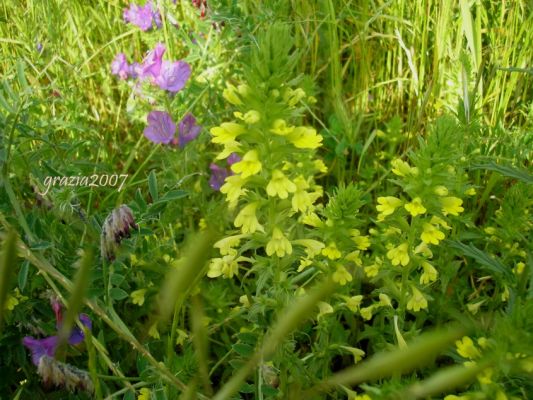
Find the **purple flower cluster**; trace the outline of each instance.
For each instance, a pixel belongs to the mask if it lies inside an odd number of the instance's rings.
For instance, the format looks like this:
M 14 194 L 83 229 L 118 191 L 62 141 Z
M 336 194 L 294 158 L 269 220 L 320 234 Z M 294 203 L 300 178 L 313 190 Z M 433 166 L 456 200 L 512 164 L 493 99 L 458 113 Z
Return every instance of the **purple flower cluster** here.
M 160 13 L 151 1 L 148 1 L 144 6 L 140 6 L 135 4 L 130 4 L 129 8 L 125 9 L 123 13 L 124 22 L 128 23 L 128 22 L 139 27 L 142 31 L 146 31 L 152 28 L 154 23 L 158 29 L 162 26 Z
M 148 114 L 147 120 L 148 124 L 144 131 L 144 136 L 154 143 L 170 144 L 177 145 L 182 148 L 188 143 L 196 138 L 199 134 L 201 130 L 201 126 L 196 124 L 196 120 L 194 116 L 188 112 L 178 124 L 178 138 L 175 137 L 176 130 L 176 126 L 171 117 L 167 112 L 161 111 L 153 111 Z
M 209 167 L 211 171 L 211 176 L 209 182 L 209 186 L 214 190 L 219 190 L 224 183 L 225 179 L 234 173 L 230 170 L 231 165 L 241 160 L 241 158 L 237 153 L 232 153 L 227 159 L 227 167 L 222 167 L 212 162 Z
M 27 336 L 23 338 L 22 342 L 31 352 L 34 365 L 38 366 L 41 357 L 46 356 L 53 358 L 59 343 L 59 335 L 53 335 L 41 339 L 37 339 L 31 336 Z M 68 343 L 72 345 L 80 344 L 84 339 L 84 335 L 82 330 L 76 326 L 72 330 L 68 339 Z M 57 301 L 52 303 L 52 306 L 56 315 L 56 329 L 60 329 L 62 321 L 60 305 Z M 82 324 L 90 330 L 92 327 L 92 323 L 88 315 L 84 314 L 79 314 L 79 319 Z

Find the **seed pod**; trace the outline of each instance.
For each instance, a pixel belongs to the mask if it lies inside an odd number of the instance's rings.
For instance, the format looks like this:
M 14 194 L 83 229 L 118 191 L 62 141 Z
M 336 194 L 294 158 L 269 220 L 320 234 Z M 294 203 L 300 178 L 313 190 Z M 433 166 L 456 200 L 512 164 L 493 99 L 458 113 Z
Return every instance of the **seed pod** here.
M 42 379 L 45 385 L 53 385 L 59 387 L 64 387 L 71 391 L 80 390 L 84 390 L 90 393 L 94 393 L 94 385 L 88 373 L 69 364 L 60 362 L 51 357 L 45 355 L 40 358 L 38 366 L 38 372 Z
M 115 252 L 122 239 L 130 237 L 130 229 L 137 229 L 138 227 L 135 222 L 131 209 L 127 205 L 122 205 L 111 212 L 104 222 L 101 235 L 101 253 L 102 257 L 110 261 L 114 260 L 115 256 Z

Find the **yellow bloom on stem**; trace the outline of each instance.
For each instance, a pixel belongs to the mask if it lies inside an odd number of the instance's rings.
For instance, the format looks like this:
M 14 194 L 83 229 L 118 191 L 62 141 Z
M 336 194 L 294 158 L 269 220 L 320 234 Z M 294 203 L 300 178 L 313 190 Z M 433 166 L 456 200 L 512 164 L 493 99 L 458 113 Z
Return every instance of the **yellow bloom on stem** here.
M 218 241 L 214 245 L 214 247 L 219 249 L 221 255 L 237 254 L 234 248 L 238 246 L 240 242 L 241 238 L 246 236 L 241 234 L 239 235 L 235 235 L 226 237 Z
M 439 196 L 447 196 L 448 194 L 448 190 L 445 186 L 439 185 L 434 188 L 434 193 L 438 195 Z
M 435 225 L 439 225 L 444 228 L 448 230 L 452 229 L 451 228 L 447 223 L 446 221 L 441 218 L 436 216 L 432 216 L 430 223 Z
M 313 258 L 317 255 L 320 254 L 321 250 L 326 246 L 321 242 L 316 240 L 310 239 L 299 239 L 292 242 L 295 244 L 304 246 L 306 249 L 306 253 L 308 257 L 312 259 Z
M 270 256 L 275 253 L 278 257 L 282 257 L 286 255 L 290 255 L 292 252 L 292 246 L 290 242 L 284 235 L 280 229 L 276 227 L 273 231 L 271 240 L 267 243 L 266 250 L 267 255 Z
M 239 267 L 238 262 L 241 258 L 235 259 L 235 254 L 230 254 L 220 258 L 216 258 L 212 259 L 209 265 L 207 276 L 211 278 L 222 276 L 222 275 L 226 278 L 231 278 L 238 273 L 238 269 Z
M 245 128 L 241 125 L 231 122 L 222 123 L 219 127 L 213 127 L 210 131 L 213 136 L 212 141 L 214 143 L 225 144 L 230 142 L 235 141 L 235 138 L 245 132 Z
M 132 299 L 132 303 L 141 306 L 144 304 L 145 300 L 145 294 L 147 289 L 138 289 L 140 290 L 136 290 L 131 293 L 130 296 Z
M 370 244 L 369 236 L 366 236 L 360 235 L 360 231 L 356 229 L 354 229 L 350 231 L 350 233 L 351 237 L 354 242 L 355 243 L 357 248 L 362 251 L 367 250 L 370 246 L 371 242 Z
M 337 265 L 336 267 L 336 271 L 333 273 L 332 277 L 333 281 L 338 283 L 342 286 L 344 286 L 347 282 L 351 282 L 352 280 L 352 275 L 347 271 L 345 267 L 341 265 Z
M 463 357 L 468 359 L 472 359 L 479 358 L 481 354 L 470 337 L 464 336 L 462 339 L 455 342 L 457 350 L 457 353 Z
M 226 194 L 227 201 L 231 203 L 236 202 L 240 196 L 247 191 L 241 187 L 246 183 L 246 179 L 245 179 L 240 175 L 231 175 L 225 179 L 225 183 L 220 188 L 221 193 Z
M 323 138 L 321 135 L 317 134 L 315 129 L 311 127 L 307 127 L 301 126 L 302 127 L 297 127 L 288 135 L 288 139 L 295 147 L 305 149 L 315 149 L 321 146 Z
M 387 294 L 383 293 L 380 293 L 379 296 L 379 300 L 380 300 L 379 304 L 382 306 L 385 306 L 392 307 L 392 303 L 390 298 Z
M 418 215 L 424 214 L 427 210 L 426 209 L 422 204 L 420 197 L 415 197 L 411 202 L 404 205 L 404 207 L 414 218 Z
M 391 161 L 392 168 L 392 172 L 396 175 L 404 177 L 410 175 L 418 175 L 418 168 L 414 167 L 412 167 L 406 162 L 399 159 L 396 159 Z
M 233 85 L 229 83 L 226 83 L 226 89 L 224 89 L 223 94 L 224 99 L 230 103 L 234 105 L 240 105 L 242 104 L 242 100 L 240 98 L 238 94 L 238 89 Z
M 427 309 L 428 304 L 426 299 L 423 295 L 417 288 L 413 286 L 412 289 L 412 294 L 407 304 L 407 308 L 408 310 L 412 310 L 416 312 L 420 311 L 422 309 Z
M 334 311 L 333 307 L 328 303 L 321 301 L 318 303 L 319 312 L 317 316 L 317 319 L 319 319 L 324 316 L 324 315 L 333 313 Z
M 323 226 L 323 222 L 320 218 L 315 212 L 307 210 L 307 213 L 302 217 L 301 222 L 306 225 L 312 226 L 316 228 Z
M 473 196 L 477 194 L 475 193 L 477 193 L 475 188 L 471 187 L 467 189 L 464 193 L 464 194 L 468 196 Z
M 436 281 L 438 274 L 437 270 L 428 262 L 424 260 L 421 264 L 422 268 L 423 268 L 423 272 L 420 277 L 420 284 L 425 284 Z
M 328 246 L 323 249 L 321 253 L 325 256 L 329 258 L 330 260 L 334 260 L 339 258 L 341 257 L 341 253 L 337 248 L 334 242 L 330 242 Z
M 262 224 L 259 224 L 256 214 L 256 210 L 258 206 L 258 202 L 254 202 L 249 204 L 242 209 L 238 214 L 235 219 L 234 223 L 235 227 L 239 228 L 240 227 L 243 234 L 253 233 L 257 230 L 263 230 Z
M 349 310 L 355 313 L 359 308 L 362 301 L 363 297 L 362 295 L 358 295 L 347 298 L 346 299 L 346 303 L 345 303 Z
M 462 206 L 463 200 L 459 198 L 455 197 L 443 197 L 441 200 L 442 211 L 445 215 L 450 214 L 457 216 L 462 212 L 465 210 Z
M 383 216 L 387 216 L 393 214 L 396 209 L 402 205 L 402 201 L 399 199 L 395 197 L 391 196 L 387 196 L 385 197 L 378 197 L 377 201 L 378 201 L 379 205 L 376 206 L 377 211 L 381 213 Z
M 292 132 L 294 130 L 294 126 L 289 126 L 287 125 L 285 120 L 281 119 L 276 119 L 278 120 L 275 120 L 271 129 L 269 131 L 273 133 L 281 136 L 285 136 Z
M 274 170 L 272 173 L 272 177 L 268 184 L 266 188 L 267 194 L 272 197 L 277 196 L 285 200 L 288 196 L 288 192 L 292 193 L 296 191 L 296 185 L 292 182 L 279 170 Z
M 237 174 L 241 174 L 241 178 L 246 178 L 250 176 L 254 175 L 258 173 L 262 170 L 262 164 L 258 160 L 258 155 L 256 150 L 249 150 L 243 157 L 241 161 L 234 163 L 231 167 L 232 171 Z
M 160 339 L 160 334 L 158 330 L 157 322 L 156 322 L 149 328 L 148 335 L 155 339 Z
M 363 263 L 361 257 L 360 252 L 358 249 L 347 254 L 345 258 L 347 261 L 351 261 L 355 263 L 354 264 L 360 267 Z
M 294 181 L 295 186 L 296 184 L 296 190 L 293 195 L 291 203 L 292 203 L 292 209 L 296 212 L 300 211 L 304 212 L 312 206 L 313 202 L 310 194 L 305 190 L 309 188 L 309 185 L 303 176 L 299 175 Z
M 222 160 L 228 158 L 231 154 L 236 153 L 240 153 L 241 144 L 236 141 L 233 141 L 235 140 L 224 143 L 224 147 L 223 149 L 216 157 L 217 160 Z
M 297 272 L 301 272 L 306 268 L 312 264 L 312 260 L 306 258 L 302 258 L 300 261 L 299 266 L 297 270 Z
M 261 117 L 259 112 L 255 110 L 251 110 L 244 114 L 244 115 L 240 112 L 234 112 L 234 116 L 242 120 L 248 124 L 253 124 L 257 123 L 260 119 Z
M 420 237 L 422 241 L 429 244 L 429 243 L 437 245 L 439 244 L 439 241 L 441 241 L 445 238 L 445 234 L 439 230 L 435 226 L 428 223 L 424 223 L 423 226 L 423 231 Z
M 361 317 L 365 320 L 369 320 L 372 318 L 373 308 L 374 310 L 374 305 L 369 305 L 371 306 L 365 307 L 360 309 L 360 313 Z
M 317 159 L 313 161 L 314 167 L 317 171 L 322 173 L 326 173 L 328 172 L 328 168 L 327 167 L 321 159 Z
M 396 247 L 392 248 L 387 252 L 387 256 L 391 261 L 392 265 L 400 265 L 405 266 L 409 263 L 410 259 L 408 252 L 408 244 L 409 243 L 405 242 Z

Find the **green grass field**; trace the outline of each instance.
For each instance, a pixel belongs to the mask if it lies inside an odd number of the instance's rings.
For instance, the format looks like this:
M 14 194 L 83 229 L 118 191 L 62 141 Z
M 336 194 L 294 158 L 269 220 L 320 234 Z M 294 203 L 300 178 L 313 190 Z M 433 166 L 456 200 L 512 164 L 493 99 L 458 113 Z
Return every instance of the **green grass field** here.
M 366 400 L 389 399 L 533 399 L 533 174 L 533 5 L 532 1 L 444 0 L 310 0 L 155 0 L 138 3 L 96 0 L 5 0 L 0 7 L 0 399 L 209 399 Z

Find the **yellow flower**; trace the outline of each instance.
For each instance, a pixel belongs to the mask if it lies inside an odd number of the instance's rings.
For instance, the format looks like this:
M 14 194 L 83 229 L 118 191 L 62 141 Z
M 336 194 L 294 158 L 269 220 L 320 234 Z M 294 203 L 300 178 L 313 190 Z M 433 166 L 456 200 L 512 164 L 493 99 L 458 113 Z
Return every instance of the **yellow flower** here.
M 306 94 L 304 90 L 300 88 L 293 90 L 289 88 L 285 91 L 284 96 L 284 100 L 287 101 L 288 105 L 291 107 L 295 106 L 298 102 L 306 96 Z
M 323 249 L 321 253 L 325 256 L 329 258 L 330 260 L 334 260 L 339 258 L 341 257 L 341 253 L 337 248 L 334 242 L 330 242 L 328 246 Z
M 415 247 L 414 252 L 416 254 L 420 254 L 420 253 L 429 259 L 433 257 L 433 254 L 431 250 L 426 243 L 422 241 L 419 245 Z
M 238 273 L 239 266 L 238 263 L 242 258 L 235 259 L 235 253 L 224 256 L 225 257 L 220 258 L 216 258 L 212 259 L 209 265 L 207 276 L 211 278 L 218 277 L 224 275 L 225 278 L 231 278 Z
M 353 296 L 346 299 L 346 303 L 345 303 L 349 310 L 355 313 L 359 308 L 362 301 L 363 297 L 362 295 L 355 295 L 357 296 Z
M 472 196 L 476 195 L 476 189 L 472 187 L 469 188 L 463 193 L 468 196 Z
M 317 134 L 315 129 L 311 127 L 297 127 L 289 134 L 288 139 L 295 147 L 305 149 L 315 149 L 321 146 L 323 138 L 321 135 Z
M 420 197 L 417 197 L 412 200 L 412 202 L 405 204 L 404 208 L 414 217 L 418 215 L 424 214 L 427 210 L 426 209 L 422 204 Z
M 371 306 L 365 307 L 360 309 L 360 313 L 361 317 L 365 320 L 369 320 L 372 318 L 372 314 L 374 307 L 374 305 L 369 305 Z
M 332 279 L 333 277 L 333 281 L 338 283 L 342 286 L 344 286 L 347 282 L 351 282 L 352 280 L 352 275 L 347 271 L 345 267 L 341 265 L 337 265 L 336 270 L 333 274 Z
M 141 388 L 138 397 L 137 395 L 137 400 L 150 400 L 151 398 L 151 391 L 147 388 Z
M 445 234 L 437 229 L 436 227 L 428 223 L 424 223 L 423 226 L 423 231 L 420 237 L 422 241 L 429 244 L 429 243 L 437 245 L 439 244 L 439 241 L 441 241 L 445 238 Z
M 260 225 L 256 216 L 256 210 L 258 206 L 258 202 L 254 202 L 249 204 L 242 209 L 238 214 L 235 219 L 234 224 L 236 228 L 240 227 L 243 234 L 253 233 L 257 230 L 263 231 L 263 228 L 261 224 Z
M 155 339 L 160 339 L 160 336 L 157 325 L 157 322 L 156 322 L 149 328 L 148 335 Z
M 266 188 L 267 194 L 272 197 L 277 196 L 282 199 L 286 199 L 288 196 L 288 192 L 292 193 L 296 191 L 296 185 L 292 182 L 279 170 L 274 170 L 272 173 L 272 177 L 268 184 Z
M 271 132 L 278 135 L 285 136 L 292 132 L 294 130 L 294 126 L 287 126 L 286 121 L 282 119 L 278 119 L 276 120 L 275 120 L 272 127 L 269 132 Z
M 295 244 L 304 246 L 306 249 L 306 253 L 308 257 L 312 259 L 313 258 L 317 255 L 320 254 L 321 250 L 326 246 L 321 242 L 316 240 L 310 239 L 299 239 L 292 242 Z
M 19 300 L 15 297 L 11 295 L 8 295 L 6 302 L 4 306 L 5 309 L 11 311 L 19 304 Z
M 385 197 L 378 197 L 377 201 L 378 201 L 379 205 L 376 206 L 377 211 L 381 213 L 383 216 L 387 216 L 392 214 L 393 212 L 394 214 L 395 209 L 401 206 L 403 202 L 399 199 L 395 197 L 391 196 L 387 196 Z
M 302 258 L 300 261 L 299 266 L 297 270 L 297 272 L 301 272 L 302 271 L 306 268 L 312 264 L 312 260 L 306 258 Z
M 231 166 L 231 170 L 237 174 L 241 174 L 242 178 L 246 178 L 250 176 L 254 175 L 260 172 L 262 168 L 262 164 L 258 160 L 258 155 L 256 150 L 249 150 L 243 157 L 241 161 L 235 163 Z
M 463 200 L 459 198 L 455 197 L 444 197 L 441 199 L 442 211 L 445 215 L 450 214 L 457 216 L 462 212 L 465 210 L 462 206 Z
M 424 260 L 421 264 L 423 269 L 423 272 L 420 277 L 420 284 L 425 284 L 436 281 L 438 274 L 437 270 L 428 262 Z
M 350 261 L 354 262 L 354 264 L 360 267 L 363 264 L 360 256 L 360 252 L 359 250 L 355 250 L 346 255 L 345 259 L 348 261 Z
M 357 230 L 353 230 L 349 233 L 351 233 L 351 237 L 354 242 L 355 243 L 357 248 L 362 251 L 366 250 L 370 247 L 370 243 L 369 236 L 361 236 L 359 231 Z
M 492 379 L 493 371 L 491 368 L 488 368 L 484 370 L 477 375 L 477 378 L 481 385 L 488 385 L 492 383 Z
M 250 307 L 250 303 L 249 298 L 247 295 L 241 295 L 239 298 L 239 302 L 245 307 L 247 308 Z
M 278 257 L 282 257 L 286 255 L 290 255 L 292 252 L 292 246 L 289 240 L 287 239 L 279 228 L 274 228 L 271 240 L 267 243 L 266 250 L 267 255 L 271 257 L 275 252 Z
M 212 142 L 215 143 L 224 144 L 235 141 L 236 137 L 245 132 L 245 128 L 241 125 L 231 122 L 222 123 L 219 127 L 213 127 L 210 131 L 213 136 Z
M 214 247 L 219 249 L 221 255 L 237 254 L 235 249 L 234 251 L 234 247 L 238 246 L 241 239 L 242 238 L 246 236 L 244 235 L 232 235 L 234 236 L 229 236 L 222 239 L 218 241 L 214 244 Z
M 323 223 L 319 216 L 314 212 L 309 212 L 309 209 L 308 212 L 302 217 L 301 222 L 304 224 L 315 227 L 316 228 L 323 226 Z
M 521 262 L 518 262 L 516 265 L 514 270 L 513 270 L 516 275 L 521 275 L 524 271 L 525 267 L 525 263 Z
M 143 305 L 145 301 L 145 297 L 146 289 L 138 289 L 140 290 L 136 290 L 131 293 L 130 296 L 132 299 L 133 304 L 138 304 L 136 305 L 142 306 Z
M 294 181 L 295 186 L 296 184 L 296 190 L 293 195 L 292 200 L 292 209 L 296 212 L 300 211 L 304 212 L 312 206 L 313 202 L 310 194 L 305 190 L 309 188 L 309 185 L 303 176 L 299 175 Z
M 451 228 L 447 223 L 446 221 L 441 218 L 436 216 L 432 216 L 430 223 L 435 225 L 439 225 L 444 228 L 448 230 L 452 229 Z
M 360 394 L 362 395 L 355 394 L 354 396 L 350 397 L 349 396 L 349 400 L 372 400 L 372 398 L 367 394 Z
M 405 242 L 396 247 L 392 248 L 387 252 L 387 256 L 391 261 L 392 265 L 400 265 L 405 266 L 409 263 L 410 259 L 408 252 L 408 244 L 409 243 Z
M 457 350 L 457 353 L 463 357 L 468 359 L 472 359 L 479 358 L 481 354 L 475 345 L 470 337 L 464 336 L 462 339 L 455 342 Z
M 447 196 L 448 194 L 448 190 L 445 186 L 439 185 L 434 188 L 434 193 L 438 195 L 439 196 Z
M 220 189 L 221 193 L 226 194 L 227 200 L 228 202 L 233 203 L 237 201 L 239 197 L 245 193 L 247 189 L 243 189 L 242 186 L 246 183 L 246 179 L 245 179 L 240 175 L 233 175 L 226 178 L 224 183 Z
M 318 302 L 319 312 L 317 316 L 317 319 L 320 319 L 324 315 L 333 313 L 334 311 L 333 307 L 328 303 L 321 301 L 319 303 Z
M 240 105 L 243 103 L 242 102 L 238 95 L 238 91 L 236 87 L 231 84 L 227 83 L 226 84 L 226 89 L 224 89 L 223 94 L 224 99 L 225 99 L 230 103 L 234 105 Z
M 318 172 L 324 173 L 326 173 L 328 172 L 328 168 L 327 167 L 321 159 L 317 159 L 313 161 L 314 167 Z
M 407 304 L 407 308 L 408 310 L 412 310 L 416 312 L 420 311 L 422 309 L 427 309 L 428 304 L 426 299 L 423 295 L 418 289 L 413 286 L 412 289 L 412 295 Z
M 396 175 L 404 177 L 408 175 L 418 175 L 418 170 L 416 167 L 412 167 L 407 163 L 399 159 L 396 159 L 391 161 L 392 168 L 392 172 Z
M 240 119 L 249 124 L 253 124 L 257 123 L 260 119 L 261 117 L 259 112 L 255 110 L 251 110 L 244 114 L 244 115 L 240 112 L 234 112 L 234 116 Z
M 224 142 L 224 147 L 221 153 L 219 153 L 216 157 L 217 160 L 222 160 L 228 158 L 231 154 L 236 153 L 240 153 L 240 150 L 241 144 L 236 141 L 232 140 L 234 141 L 229 141 L 225 143 Z
M 177 332 L 176 345 L 183 345 L 183 344 L 188 337 L 189 336 L 186 331 L 180 330 L 182 329 L 177 329 L 176 332 Z
M 382 306 L 387 306 L 392 307 L 391 299 L 390 299 L 388 295 L 384 293 L 380 293 L 379 296 L 379 300 L 380 300 L 379 304 Z

